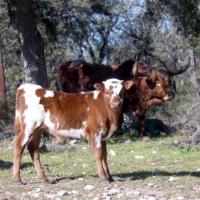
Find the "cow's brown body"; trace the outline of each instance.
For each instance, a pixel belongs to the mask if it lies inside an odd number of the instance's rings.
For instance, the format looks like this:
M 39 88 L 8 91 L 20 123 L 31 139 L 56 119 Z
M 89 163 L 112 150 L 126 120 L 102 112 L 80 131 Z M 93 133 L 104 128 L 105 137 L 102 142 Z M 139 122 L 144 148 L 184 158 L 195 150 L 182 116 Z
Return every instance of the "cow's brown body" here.
M 133 67 L 135 63 L 133 60 L 128 60 L 120 65 L 109 66 L 92 64 L 80 60 L 78 61 L 69 61 L 59 66 L 58 71 L 58 81 L 60 85 L 62 90 L 67 92 L 78 91 L 88 91 L 93 89 L 92 85 L 98 81 L 106 80 L 108 78 L 114 77 L 123 80 L 127 80 L 134 79 L 135 83 L 131 90 L 127 91 L 123 111 L 125 112 L 130 111 L 138 116 L 140 125 L 139 132 L 140 136 L 146 135 L 145 132 L 145 122 L 144 124 L 146 110 L 152 105 L 160 103 L 171 98 L 171 94 L 168 74 L 164 71 L 157 68 L 151 68 L 146 65 L 143 61 L 138 61 L 137 65 L 137 72 L 140 76 L 139 75 L 136 79 L 133 75 Z
M 61 90 L 65 91 L 66 92 L 78 92 L 86 90 L 86 91 L 94 89 L 93 84 L 99 82 L 104 81 L 110 78 L 117 78 L 113 75 L 113 71 L 111 67 L 104 65 L 98 64 L 94 64 L 86 63 L 85 61 L 81 60 L 77 60 L 75 61 L 68 61 L 63 63 L 59 66 L 58 73 L 58 84 Z
M 94 64 L 88 63 L 82 60 L 78 60 L 72 61 L 73 60 L 62 63 L 58 68 L 58 84 L 61 90 L 65 91 L 66 92 L 77 92 L 84 91 L 93 90 L 93 84 L 99 82 L 104 81 L 110 78 L 116 78 L 122 80 L 128 80 L 133 78 L 133 68 L 135 63 L 133 60 L 129 60 L 125 62 L 120 65 L 116 65 L 116 67 L 112 67 L 107 65 L 99 64 Z M 137 66 L 138 64 L 138 72 L 141 73 L 146 73 L 148 66 L 142 61 L 138 61 Z
M 48 181 L 41 166 L 39 155 L 39 147 L 41 131 L 46 128 L 50 134 L 57 136 L 64 136 L 72 138 L 79 138 L 84 137 L 90 141 L 96 161 L 98 174 L 101 179 L 110 181 L 112 180 L 107 163 L 106 142 L 105 140 L 111 136 L 117 128 L 122 111 L 122 104 L 123 86 L 128 89 L 132 84 L 132 82 L 128 81 L 124 83 L 116 79 L 111 79 L 103 83 L 95 84 L 96 91 L 82 93 L 84 94 L 74 93 L 70 94 L 61 92 L 54 92 L 33 84 L 24 84 L 18 88 L 16 98 L 16 108 L 15 129 L 16 135 L 14 143 L 14 157 L 13 176 L 17 181 L 21 181 L 20 174 L 20 164 L 23 151 L 26 145 L 28 145 L 28 149 L 32 159 L 38 175 L 43 181 Z

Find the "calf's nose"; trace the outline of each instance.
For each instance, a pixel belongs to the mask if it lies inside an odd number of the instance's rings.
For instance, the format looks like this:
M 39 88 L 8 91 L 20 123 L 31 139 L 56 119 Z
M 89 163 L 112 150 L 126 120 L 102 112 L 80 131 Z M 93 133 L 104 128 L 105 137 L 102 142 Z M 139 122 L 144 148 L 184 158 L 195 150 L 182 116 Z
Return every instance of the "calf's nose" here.
M 122 104 L 122 99 L 118 97 L 114 97 L 111 102 L 111 108 L 119 108 Z

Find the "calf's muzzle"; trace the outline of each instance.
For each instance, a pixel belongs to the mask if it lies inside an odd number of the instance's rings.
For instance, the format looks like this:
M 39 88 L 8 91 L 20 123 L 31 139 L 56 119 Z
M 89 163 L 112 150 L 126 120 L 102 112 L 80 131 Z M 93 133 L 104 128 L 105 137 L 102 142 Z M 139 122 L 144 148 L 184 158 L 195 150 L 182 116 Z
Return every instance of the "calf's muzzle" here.
M 120 108 L 122 106 L 123 100 L 119 97 L 116 96 L 111 99 L 111 103 L 109 104 L 111 104 L 111 108 L 114 109 Z

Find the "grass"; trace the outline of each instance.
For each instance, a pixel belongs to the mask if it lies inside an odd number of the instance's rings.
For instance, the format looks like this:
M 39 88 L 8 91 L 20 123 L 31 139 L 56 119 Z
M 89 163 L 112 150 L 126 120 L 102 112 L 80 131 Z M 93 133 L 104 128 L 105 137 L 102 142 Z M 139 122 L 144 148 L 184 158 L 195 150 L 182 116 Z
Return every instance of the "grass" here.
M 185 149 L 181 149 L 174 147 L 169 147 L 162 143 L 170 143 L 174 140 L 177 140 L 177 137 L 168 137 L 166 138 L 155 139 L 148 141 L 137 140 L 130 144 L 120 143 L 108 145 L 108 153 L 111 149 L 116 152 L 116 156 L 108 155 L 109 166 L 112 174 L 122 177 L 128 177 L 132 179 L 137 178 L 144 178 L 147 176 L 158 176 L 187 175 L 200 175 L 197 171 L 200 171 L 200 161 L 199 157 L 200 151 L 196 149 L 192 150 Z M 65 152 L 57 152 L 41 153 L 41 160 L 46 170 L 47 175 L 51 175 L 75 177 L 87 176 L 87 178 L 93 178 L 96 174 L 95 162 L 89 146 L 87 143 L 81 143 L 79 146 L 77 151 Z M 12 162 L 12 152 L 7 147 L 11 140 L 0 144 L 1 151 L 0 152 L 0 179 L 9 178 L 11 174 Z M 23 154 L 22 163 L 22 177 L 24 176 L 29 177 L 36 176 L 29 154 Z

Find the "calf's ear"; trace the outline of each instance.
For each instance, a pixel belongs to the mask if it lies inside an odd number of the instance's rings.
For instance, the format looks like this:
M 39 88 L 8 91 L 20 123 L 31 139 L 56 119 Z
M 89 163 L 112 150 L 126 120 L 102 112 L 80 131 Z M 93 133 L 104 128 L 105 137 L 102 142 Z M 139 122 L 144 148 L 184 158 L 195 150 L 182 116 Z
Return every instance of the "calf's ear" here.
M 133 85 L 133 81 L 131 80 L 126 80 L 128 81 L 124 81 L 123 84 L 123 85 L 126 90 L 131 89 L 129 88 Z
M 103 83 L 96 83 L 92 86 L 97 90 L 99 90 L 99 91 L 104 89 L 104 87 Z

